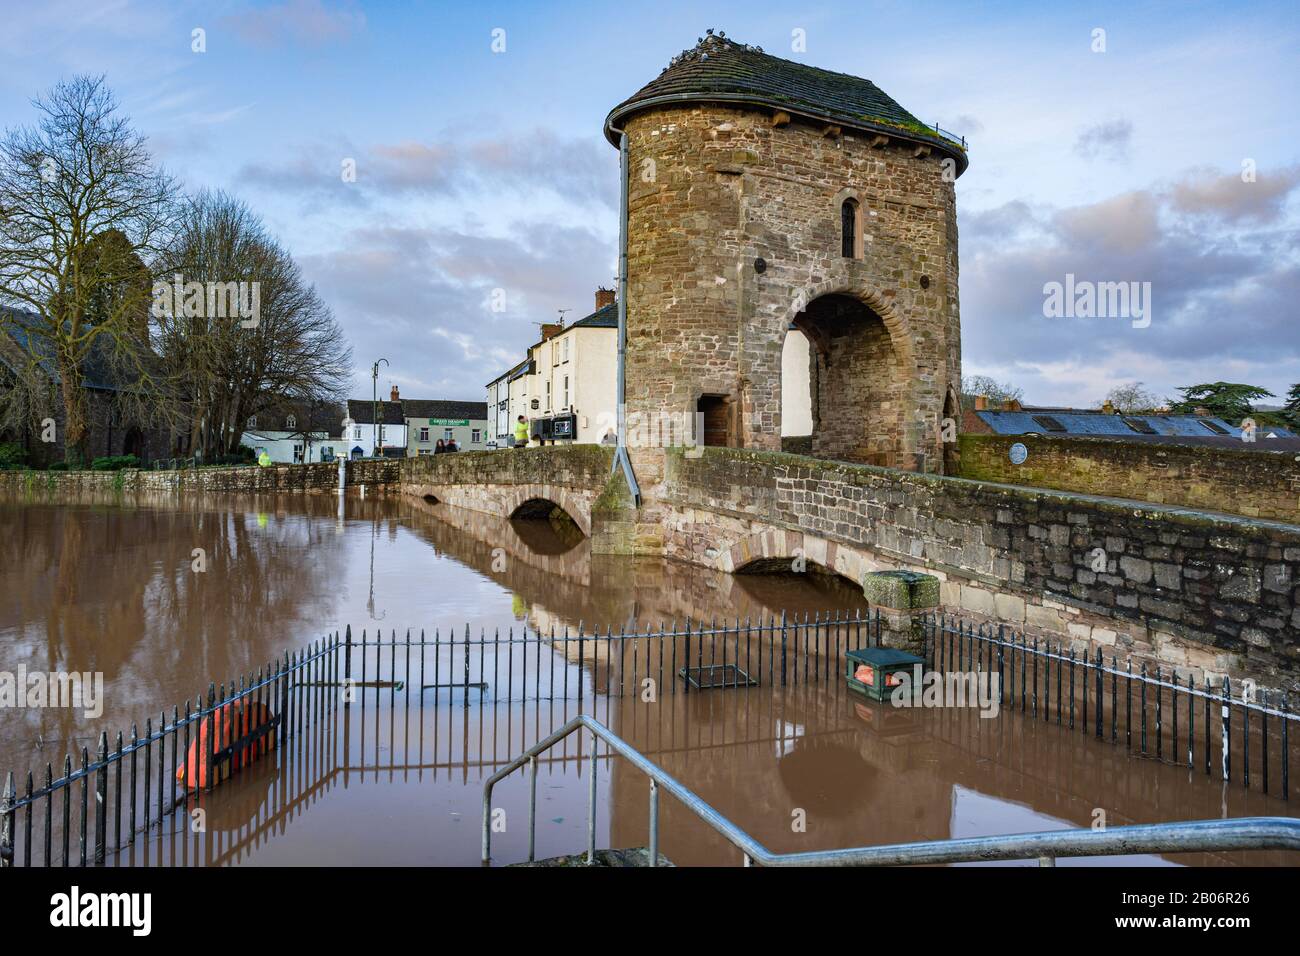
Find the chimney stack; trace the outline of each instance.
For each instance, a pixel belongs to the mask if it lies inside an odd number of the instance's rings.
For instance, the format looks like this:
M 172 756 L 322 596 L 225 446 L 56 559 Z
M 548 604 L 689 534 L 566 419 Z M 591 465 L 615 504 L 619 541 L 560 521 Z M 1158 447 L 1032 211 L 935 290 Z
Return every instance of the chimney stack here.
M 599 310 L 607 306 L 613 305 L 616 301 L 616 294 L 615 290 L 598 287 L 595 292 L 595 309 Z
M 984 395 L 975 395 L 975 410 L 988 410 L 988 397 Z
M 1102 409 L 1102 413 L 1110 415 L 1115 414 L 1116 409 L 1110 399 L 1106 399 L 1103 404 Z
M 541 323 L 542 341 L 546 341 L 564 331 L 564 325 L 557 323 Z
M 392 385 L 391 389 L 390 398 L 391 402 L 397 402 L 400 400 L 399 393 L 399 389 L 396 385 Z

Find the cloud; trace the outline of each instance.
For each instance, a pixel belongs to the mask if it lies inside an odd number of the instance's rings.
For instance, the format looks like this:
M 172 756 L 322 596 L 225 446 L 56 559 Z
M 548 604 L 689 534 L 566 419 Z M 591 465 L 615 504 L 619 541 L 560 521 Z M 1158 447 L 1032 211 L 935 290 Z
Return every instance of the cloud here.
M 1132 138 L 1133 128 L 1132 123 L 1125 119 L 1117 119 L 1089 126 L 1079 132 L 1074 148 L 1075 153 L 1085 159 L 1095 159 L 1099 158 L 1112 161 L 1122 161 L 1128 158 Z
M 252 8 L 227 16 L 224 21 L 244 40 L 255 45 L 267 47 L 295 43 L 314 46 L 345 40 L 364 29 L 366 22 L 365 15 L 351 3 L 327 4 L 321 0 L 285 0 L 285 2 Z
M 544 129 L 503 132 L 499 137 L 460 141 L 450 138 L 428 142 L 412 140 L 361 147 L 345 142 L 318 145 L 302 150 L 296 158 L 279 164 L 248 164 L 239 171 L 239 180 L 282 193 L 295 193 L 369 205 L 381 199 L 443 198 L 502 192 L 533 197 L 543 190 L 580 205 L 597 204 L 612 210 L 617 202 L 617 154 L 598 136 L 564 138 Z M 344 182 L 340 171 L 343 159 L 355 159 L 356 182 Z
M 1269 193 L 1244 197 L 1220 171 L 1190 170 L 1177 180 L 1068 208 L 1032 207 L 1018 200 L 967 218 L 963 225 L 961 279 L 964 371 L 1009 379 L 1024 388 L 1031 403 L 1091 403 L 1113 384 L 1142 379 L 1160 395 L 1171 396 L 1176 386 L 1221 379 L 1257 383 L 1280 394 L 1300 378 L 1300 337 L 1294 330 L 1294 303 L 1300 296 L 1300 232 L 1284 220 L 1285 204 L 1300 193 L 1300 173 L 1290 169 L 1273 174 Z M 1078 281 L 1151 283 L 1152 321 L 1148 328 L 1135 328 L 1127 318 L 1044 318 L 1044 283 L 1063 282 L 1069 273 Z
M 1259 171 L 1252 162 L 1249 171 L 1219 175 L 1212 170 L 1198 170 L 1196 175 L 1174 185 L 1171 198 L 1174 207 L 1184 213 L 1217 217 L 1226 222 L 1237 223 L 1246 221 L 1273 222 L 1281 216 L 1286 200 L 1300 180 L 1300 166 L 1284 167 L 1275 171 L 1271 170 Z
M 338 247 L 328 253 L 300 257 L 301 265 L 335 312 L 354 347 L 358 363 L 353 385 L 369 377 L 369 364 L 381 355 L 390 358 L 389 376 L 410 397 L 480 400 L 485 381 L 520 361 L 539 335 L 536 323 L 554 320 L 558 308 L 571 308 L 570 319 L 593 312 L 595 286 L 608 283 L 616 255 L 612 242 L 594 230 L 543 223 L 510 223 L 507 238 L 487 237 L 461 229 L 394 226 L 359 228 L 341 235 Z M 492 311 L 495 290 L 504 294 L 505 311 Z

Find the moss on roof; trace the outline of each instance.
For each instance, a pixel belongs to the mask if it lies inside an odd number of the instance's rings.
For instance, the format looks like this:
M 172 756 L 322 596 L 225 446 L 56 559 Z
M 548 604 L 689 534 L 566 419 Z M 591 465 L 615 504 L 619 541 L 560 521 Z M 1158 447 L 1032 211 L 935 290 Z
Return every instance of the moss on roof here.
M 606 135 L 617 143 L 611 126 L 642 108 L 662 104 L 664 97 L 685 102 L 706 102 L 716 98 L 726 101 L 752 102 L 861 129 L 903 135 L 909 139 L 934 145 L 957 160 L 959 172 L 968 164 L 964 144 L 923 123 L 869 80 L 815 67 L 769 55 L 760 49 L 711 33 L 672 60 L 660 75 L 613 109 L 607 118 Z

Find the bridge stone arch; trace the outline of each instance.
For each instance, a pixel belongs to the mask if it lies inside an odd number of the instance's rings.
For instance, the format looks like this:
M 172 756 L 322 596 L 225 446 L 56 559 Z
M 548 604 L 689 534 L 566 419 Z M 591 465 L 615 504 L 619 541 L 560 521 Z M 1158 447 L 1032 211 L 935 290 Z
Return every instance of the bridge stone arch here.
M 888 568 L 868 551 L 808 533 L 756 523 L 747 523 L 748 527 L 738 528 L 728 536 L 718 525 L 713 529 L 722 539 L 714 550 L 711 563 L 718 570 L 733 574 L 761 562 L 787 560 L 792 563 L 800 557 L 861 586 L 866 573 Z
M 939 409 L 924 408 L 919 404 L 917 383 L 923 376 L 917 364 L 914 332 L 906 316 L 849 261 L 828 278 L 796 291 L 780 323 L 780 329 L 797 328 L 810 342 L 808 383 L 811 391 L 812 429 L 811 452 L 814 456 L 904 468 L 924 468 L 924 455 L 918 456 L 921 424 L 928 417 L 938 421 Z
M 521 510 L 528 511 L 531 502 L 548 502 L 559 508 L 569 516 L 584 536 L 590 537 L 592 528 L 592 504 L 598 492 L 573 489 L 560 485 L 536 483 L 489 485 L 485 484 L 444 484 L 420 483 L 407 486 L 405 490 L 407 494 L 427 500 L 431 496 L 442 506 L 478 511 L 508 519 L 516 516 Z

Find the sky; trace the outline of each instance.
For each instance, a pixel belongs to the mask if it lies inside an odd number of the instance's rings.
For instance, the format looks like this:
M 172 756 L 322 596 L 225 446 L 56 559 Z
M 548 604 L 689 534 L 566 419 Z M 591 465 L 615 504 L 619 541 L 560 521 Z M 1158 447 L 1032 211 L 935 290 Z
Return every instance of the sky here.
M 103 74 L 158 162 L 190 189 L 221 188 L 245 201 L 300 264 L 339 320 L 354 351 L 353 397 L 369 396 L 371 363 L 382 357 L 380 391 L 396 383 L 405 397 L 483 400 L 484 384 L 522 359 L 543 322 L 589 314 L 597 285 L 612 285 L 616 271 L 618 155 L 600 136 L 606 112 L 654 77 L 710 27 L 779 56 L 868 78 L 919 118 L 967 136 L 971 167 L 957 182 L 963 370 L 1018 386 L 1032 404 L 1094 406 L 1116 385 L 1140 381 L 1160 398 L 1175 397 L 1177 387 L 1216 379 L 1261 385 L 1281 396 L 1300 379 L 1300 152 L 1300 3 L 802 2 L 438 3 L 313 0 L 130 2 L 126 0 L 0 0 L 0 128 L 32 123 L 31 99 L 76 73 Z M 1046 316 L 1044 285 L 1081 281 L 1150 283 L 1150 321 Z

